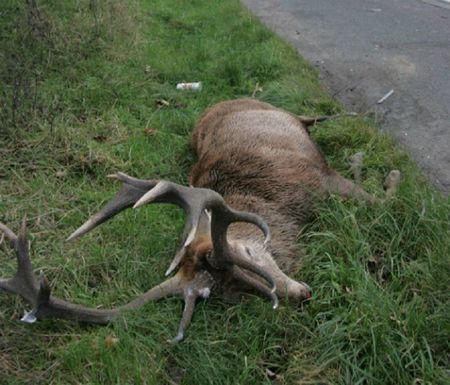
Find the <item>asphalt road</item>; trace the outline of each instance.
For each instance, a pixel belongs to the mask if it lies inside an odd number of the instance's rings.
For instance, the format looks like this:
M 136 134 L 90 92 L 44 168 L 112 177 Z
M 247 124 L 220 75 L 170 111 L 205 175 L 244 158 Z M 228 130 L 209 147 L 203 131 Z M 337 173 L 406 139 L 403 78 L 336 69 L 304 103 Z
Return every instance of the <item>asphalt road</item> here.
M 450 0 L 242 0 L 265 24 L 298 49 L 299 53 L 319 69 L 322 79 L 333 95 L 342 101 L 347 109 L 360 112 L 374 111 L 381 128 L 391 133 L 409 152 L 435 186 L 442 191 L 450 194 Z M 383 103 L 376 103 L 391 90 L 395 91 Z

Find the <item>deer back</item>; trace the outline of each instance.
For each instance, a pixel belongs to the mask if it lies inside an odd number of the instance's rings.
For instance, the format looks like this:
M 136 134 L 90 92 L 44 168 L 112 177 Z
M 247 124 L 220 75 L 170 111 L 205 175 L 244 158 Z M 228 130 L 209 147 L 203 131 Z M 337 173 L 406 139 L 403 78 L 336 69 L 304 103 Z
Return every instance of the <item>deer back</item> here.
M 190 181 L 193 186 L 210 188 L 220 193 L 226 200 L 239 195 L 276 204 L 278 210 L 292 216 L 298 220 L 302 220 L 308 217 L 311 211 L 311 196 L 324 192 L 323 181 L 330 172 L 322 153 L 312 141 L 306 128 L 296 116 L 266 103 L 250 99 L 241 99 L 220 103 L 207 110 L 199 122 L 193 134 L 192 146 L 197 155 L 198 160 L 192 169 Z M 239 209 L 248 209 L 246 202 L 235 202 Z M 259 209 L 258 214 L 265 214 Z

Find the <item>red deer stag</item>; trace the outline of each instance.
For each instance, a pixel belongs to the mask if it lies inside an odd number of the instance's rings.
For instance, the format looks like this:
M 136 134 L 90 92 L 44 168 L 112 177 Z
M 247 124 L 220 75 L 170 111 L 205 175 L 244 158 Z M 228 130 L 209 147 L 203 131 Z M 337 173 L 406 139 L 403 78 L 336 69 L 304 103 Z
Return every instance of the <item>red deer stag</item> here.
M 354 183 L 328 167 L 323 155 L 310 138 L 307 128 L 315 119 L 300 117 L 255 99 L 242 99 L 220 103 L 207 110 L 194 130 L 192 144 L 198 160 L 190 173 L 191 188 L 166 181 L 137 179 L 120 173 L 110 176 L 122 182 L 122 188 L 108 204 L 73 233 L 68 239 L 78 237 L 127 208 L 140 206 L 147 203 L 173 203 L 184 209 L 187 217 L 181 245 L 165 275 L 177 270 L 176 274 L 125 305 L 111 309 L 96 309 L 73 304 L 51 296 L 49 285 L 42 272 L 40 278 L 36 278 L 29 260 L 24 225 L 18 237 L 4 225 L 0 224 L 0 229 L 15 248 L 19 268 L 13 278 L 0 280 L 0 288 L 21 295 L 34 309 L 22 318 L 28 323 L 47 316 L 101 324 L 107 323 L 128 309 L 136 309 L 149 301 L 172 295 L 179 295 L 186 301 L 176 340 L 181 340 L 191 319 L 197 298 L 207 298 L 213 286 L 220 292 L 253 288 L 270 298 L 275 309 L 281 296 L 296 301 L 303 301 L 311 297 L 311 291 L 307 284 L 292 279 L 287 276 L 298 259 L 295 243 L 298 232 L 311 216 L 316 201 L 331 192 L 346 197 L 354 197 L 372 202 L 377 200 Z M 387 194 L 393 193 L 401 174 L 394 169 L 386 180 Z M 358 163 L 362 160 L 359 155 L 353 159 Z M 358 175 L 357 164 L 353 171 Z

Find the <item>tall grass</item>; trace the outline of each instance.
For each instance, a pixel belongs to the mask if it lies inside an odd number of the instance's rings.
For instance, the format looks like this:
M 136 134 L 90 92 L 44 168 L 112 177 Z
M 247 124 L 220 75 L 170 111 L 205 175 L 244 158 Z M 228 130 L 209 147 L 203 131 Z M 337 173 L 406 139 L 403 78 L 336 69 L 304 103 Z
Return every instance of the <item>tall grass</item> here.
M 258 83 L 262 90 L 256 97 L 299 114 L 328 114 L 342 109 L 321 87 L 316 72 L 293 51 L 255 20 L 237 1 L 84 1 L 4 0 L 0 6 L 0 101 L 0 220 L 16 230 L 23 216 L 27 214 L 34 267 L 45 270 L 56 295 L 91 306 L 113 306 L 160 282 L 178 243 L 184 217 L 177 209 L 161 205 L 123 214 L 77 242 L 67 244 L 62 240 L 110 197 L 118 187 L 104 177 L 118 169 L 140 177 L 159 177 L 185 184 L 193 158 L 189 148 L 189 134 L 202 111 L 219 100 L 252 95 Z M 348 118 L 322 124 L 311 133 L 333 166 L 346 175 L 348 157 L 359 150 L 366 153 L 363 172 L 364 188 L 381 196 L 381 181 L 390 169 L 399 168 L 404 176 L 398 195 L 382 205 L 369 206 L 332 197 L 319 207 L 316 219 L 298 235 L 302 268 L 292 276 L 310 283 L 314 290 L 313 301 L 301 309 L 285 303 L 274 312 L 263 298 L 249 296 L 236 303 L 226 303 L 215 297 L 199 304 L 185 343 L 173 346 L 166 341 L 175 334 L 182 308 L 178 298 L 153 303 L 104 328 L 51 320 L 25 325 L 17 322 L 26 306 L 18 298 L 0 292 L 0 383 L 9 384 L 270 384 L 444 384 L 449 382 L 449 285 L 450 267 L 449 200 L 434 192 L 404 153 L 378 131 L 370 118 Z M 11 276 L 15 268 L 11 250 L 2 244 L 0 276 Z M 202 92 L 178 92 L 174 86 L 181 81 L 203 81 Z

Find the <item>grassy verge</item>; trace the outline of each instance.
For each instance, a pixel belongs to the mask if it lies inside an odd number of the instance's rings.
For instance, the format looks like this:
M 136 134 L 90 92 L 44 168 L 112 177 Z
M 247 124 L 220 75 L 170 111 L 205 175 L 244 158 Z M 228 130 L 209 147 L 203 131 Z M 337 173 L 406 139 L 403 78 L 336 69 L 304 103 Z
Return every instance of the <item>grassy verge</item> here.
M 272 35 L 234 1 L 64 1 L 60 2 L 3 0 L 0 10 L 0 103 L 0 220 L 16 230 L 24 214 L 28 216 L 34 266 L 45 270 L 58 296 L 89 305 L 117 305 L 160 281 L 176 246 L 183 220 L 181 212 L 171 207 L 156 206 L 124 214 L 73 244 L 62 240 L 110 197 L 116 188 L 104 175 L 119 170 L 141 177 L 160 177 L 185 184 L 193 159 L 189 149 L 189 134 L 203 109 L 219 100 L 251 95 L 258 83 L 263 88 L 256 97 L 297 113 L 322 115 L 339 111 L 341 107 L 324 92 L 314 71 L 291 49 Z M 181 312 L 180 300 L 171 299 L 152 304 L 107 327 L 95 327 L 57 321 L 45 321 L 28 326 L 18 322 L 24 307 L 19 299 L 0 292 L 0 383 L 9 384 L 232 384 L 448 384 L 450 322 L 448 302 L 450 267 L 449 201 L 432 191 L 404 153 L 394 147 L 390 139 L 377 133 L 371 120 L 350 118 L 322 124 L 312 134 L 334 167 L 346 174 L 349 154 L 365 150 L 364 186 L 379 195 L 382 178 L 392 168 L 400 168 L 405 176 L 398 195 L 381 208 L 331 198 L 320 208 L 316 220 L 299 235 L 299 245 L 304 251 L 303 269 L 295 275 L 314 287 L 314 301 L 302 310 L 286 304 L 274 312 L 263 298 L 250 297 L 237 304 L 226 304 L 214 298 L 199 305 L 186 341 L 174 347 L 165 341 L 175 333 Z M 0 276 L 10 276 L 16 268 L 11 253 L 3 244 Z M 175 91 L 177 81 L 203 81 L 201 93 Z

